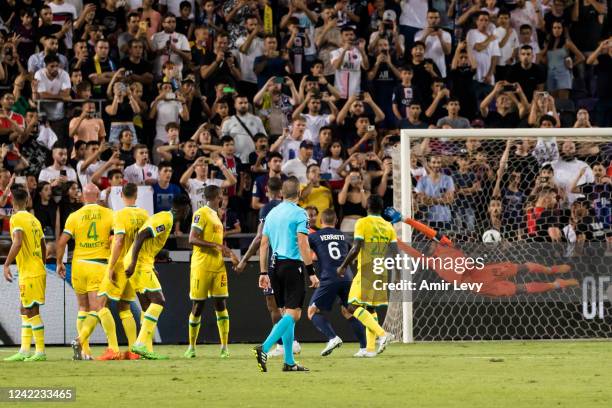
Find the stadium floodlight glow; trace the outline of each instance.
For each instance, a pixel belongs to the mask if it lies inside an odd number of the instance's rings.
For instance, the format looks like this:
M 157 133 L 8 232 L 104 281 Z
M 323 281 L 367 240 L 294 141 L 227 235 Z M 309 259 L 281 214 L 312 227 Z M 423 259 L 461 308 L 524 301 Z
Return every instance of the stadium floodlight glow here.
M 421 141 L 435 139 L 442 144 L 459 144 L 469 139 L 485 142 L 484 146 L 493 145 L 501 146 L 500 141 L 515 140 L 530 140 L 536 143 L 556 141 L 556 149 L 561 150 L 561 144 L 566 141 L 585 142 L 603 142 L 607 144 L 612 144 L 612 128 L 525 128 L 507 129 L 484 128 L 480 129 L 401 129 L 400 146 L 393 149 L 393 172 L 401 177 L 394 177 L 394 207 L 401 210 L 403 216 L 414 216 L 415 212 L 412 194 L 414 190 L 411 173 L 411 156 L 415 148 L 419 150 Z M 415 342 L 415 308 L 414 293 L 402 294 L 400 301 L 390 302 L 385 321 L 384 328 L 393 333 L 405 343 Z M 412 227 L 402 222 L 401 229 L 401 237 L 404 242 L 412 243 Z M 452 160 L 452 156 L 458 154 L 457 150 L 449 149 L 453 152 L 446 152 L 447 164 Z M 409 280 L 419 276 L 406 273 L 401 278 Z M 561 337 L 574 337 L 570 333 L 559 333 Z M 498 141 L 497 143 L 486 143 L 486 141 Z M 421 340 L 422 336 L 416 336 L 416 340 Z M 429 158 L 430 154 L 420 155 Z M 433 336 L 426 339 L 437 338 Z

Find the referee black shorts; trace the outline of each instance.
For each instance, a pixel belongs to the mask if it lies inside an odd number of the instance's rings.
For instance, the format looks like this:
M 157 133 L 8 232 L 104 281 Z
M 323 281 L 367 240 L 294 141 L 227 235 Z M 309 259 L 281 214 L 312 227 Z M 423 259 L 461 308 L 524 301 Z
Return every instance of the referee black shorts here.
M 304 304 L 306 291 L 305 284 L 305 268 L 303 262 L 298 260 L 286 260 L 276 260 L 274 267 L 270 272 L 270 280 L 276 302 L 279 308 L 288 308 L 290 309 L 303 308 Z

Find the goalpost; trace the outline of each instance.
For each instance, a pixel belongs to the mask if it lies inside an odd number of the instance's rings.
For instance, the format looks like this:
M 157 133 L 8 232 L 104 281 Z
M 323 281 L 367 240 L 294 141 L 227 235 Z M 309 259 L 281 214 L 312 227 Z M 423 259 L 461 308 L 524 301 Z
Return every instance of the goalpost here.
M 454 179 L 457 174 L 458 158 L 467 156 L 476 170 L 480 192 L 461 198 L 446 206 L 452 214 L 450 222 L 438 222 L 435 227 L 450 236 L 457 245 L 468 253 L 487 253 L 489 262 L 511 262 L 570 263 L 573 270 L 565 276 L 553 276 L 519 273 L 511 279 L 521 290 L 534 282 L 554 283 L 556 279 L 578 279 L 580 286 L 548 291 L 544 293 L 486 296 L 474 293 L 424 293 L 417 291 L 391 293 L 384 328 L 406 343 L 422 340 L 446 340 L 540 338 L 588 338 L 609 336 L 610 318 L 605 316 L 590 317 L 585 311 L 592 303 L 600 309 L 605 297 L 596 295 L 605 293 L 606 287 L 592 289 L 584 282 L 599 284 L 598 277 L 612 272 L 601 255 L 607 249 L 612 255 L 612 247 L 605 239 L 583 245 L 579 254 L 575 244 L 564 242 L 582 233 L 580 225 L 572 232 L 571 220 L 559 219 L 561 242 L 551 244 L 539 242 L 533 230 L 537 211 L 534 207 L 539 196 L 551 187 L 564 195 L 563 188 L 539 175 L 542 166 L 560 157 L 567 141 L 576 142 L 579 159 L 586 160 L 590 168 L 602 161 L 607 172 L 612 152 L 612 128 L 555 128 L 551 129 L 451 129 L 401 130 L 401 144 L 393 150 L 393 168 L 394 206 L 403 213 L 427 224 L 431 208 L 415 201 L 411 159 L 416 160 L 418 169 L 433 156 L 440 156 L 444 173 Z M 571 213 L 571 203 L 582 197 L 592 206 L 598 205 L 596 217 L 606 233 L 612 230 L 610 223 L 610 205 L 612 186 L 608 185 L 603 193 L 585 189 L 584 176 L 576 175 L 578 186 L 559 200 L 560 213 Z M 490 232 L 484 239 L 497 241 L 497 236 L 489 231 L 493 203 L 492 193 L 499 194 L 504 191 L 508 198 L 521 197 L 521 214 L 513 213 L 509 220 L 503 207 L 501 243 L 482 244 L 483 232 Z M 402 279 L 410 281 L 443 281 L 434 271 L 420 269 L 413 272 L 402 270 Z M 420 249 L 428 244 L 406 224 L 401 223 L 401 240 Z M 530 151 L 525 157 L 514 156 L 517 143 Z M 522 178 L 517 193 L 509 183 L 519 172 Z M 527 169 L 525 163 L 539 166 Z M 514 204 L 501 199 L 504 205 Z M 503 172 L 497 172 L 501 164 Z

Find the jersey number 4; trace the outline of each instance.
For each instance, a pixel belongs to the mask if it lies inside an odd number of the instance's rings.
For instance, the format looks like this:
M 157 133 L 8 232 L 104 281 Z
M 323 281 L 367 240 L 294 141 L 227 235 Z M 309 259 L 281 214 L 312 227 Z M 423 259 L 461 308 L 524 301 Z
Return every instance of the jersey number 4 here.
M 333 260 L 337 260 L 341 258 L 341 252 L 339 248 L 339 243 L 337 242 L 330 242 L 328 245 L 328 251 L 330 256 Z
M 94 222 L 90 224 L 87 234 L 87 238 L 94 241 L 97 241 L 99 236 L 98 237 L 96 226 L 96 222 Z

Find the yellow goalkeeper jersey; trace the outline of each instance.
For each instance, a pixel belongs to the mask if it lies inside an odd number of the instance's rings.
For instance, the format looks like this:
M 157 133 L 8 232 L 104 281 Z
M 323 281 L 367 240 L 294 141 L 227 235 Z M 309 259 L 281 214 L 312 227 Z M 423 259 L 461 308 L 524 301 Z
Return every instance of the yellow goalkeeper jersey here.
M 380 257 L 384 257 L 389 247 L 389 244 L 397 241 L 396 233 L 391 223 L 384 220 L 381 216 L 373 215 L 369 215 L 358 220 L 355 225 L 354 236 L 354 240 L 363 240 L 364 244 L 358 256 L 358 271 L 362 272 L 364 267 L 370 269 L 374 258 Z

